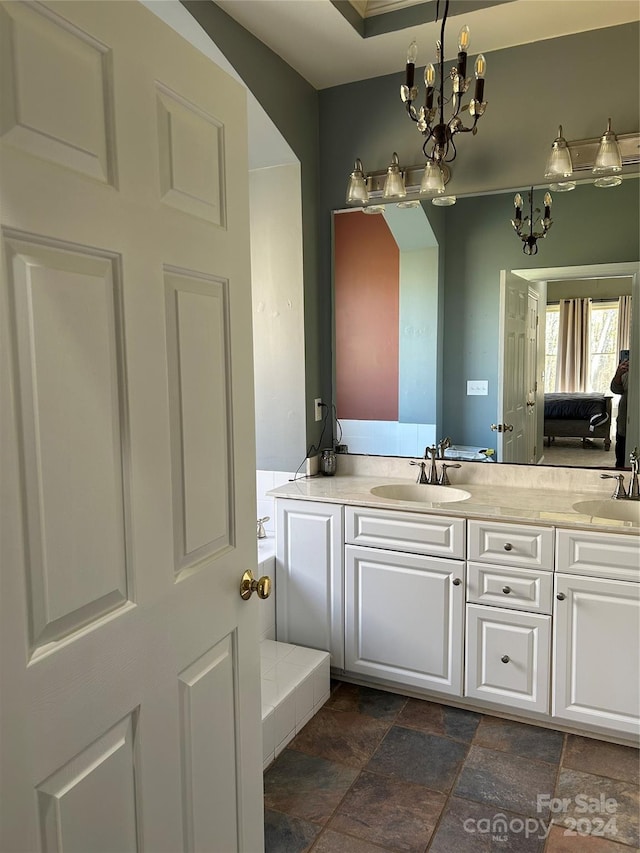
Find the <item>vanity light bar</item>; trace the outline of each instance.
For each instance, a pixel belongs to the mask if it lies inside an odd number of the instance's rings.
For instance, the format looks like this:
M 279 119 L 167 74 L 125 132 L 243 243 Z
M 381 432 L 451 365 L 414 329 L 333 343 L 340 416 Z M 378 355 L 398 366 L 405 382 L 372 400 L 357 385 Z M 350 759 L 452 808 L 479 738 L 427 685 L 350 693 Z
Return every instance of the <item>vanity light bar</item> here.
M 425 165 L 416 165 L 407 167 L 401 165 L 400 170 L 404 180 L 407 195 L 418 195 L 420 191 Z M 369 199 L 374 199 L 381 198 L 383 194 L 384 185 L 387 174 L 387 169 L 375 171 L 367 174 L 366 179 L 366 183 Z M 442 163 L 440 167 L 442 171 L 445 186 L 450 179 L 451 175 L 450 170 L 446 164 Z
M 589 171 L 593 169 L 600 144 L 600 138 L 572 141 L 566 141 L 569 149 L 573 166 L 573 171 Z M 623 167 L 640 163 L 640 132 L 617 135 L 617 140 L 621 155 Z

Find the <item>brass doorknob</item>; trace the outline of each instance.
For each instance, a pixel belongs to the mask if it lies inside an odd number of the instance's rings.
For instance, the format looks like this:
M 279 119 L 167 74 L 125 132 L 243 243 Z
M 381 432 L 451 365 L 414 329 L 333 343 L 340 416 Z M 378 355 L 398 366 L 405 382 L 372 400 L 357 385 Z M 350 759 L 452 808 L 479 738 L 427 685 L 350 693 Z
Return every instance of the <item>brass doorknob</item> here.
M 272 583 L 270 577 L 265 575 L 256 580 L 251 570 L 246 570 L 242 576 L 240 587 L 240 594 L 243 600 L 248 600 L 255 590 L 261 599 L 265 599 L 269 597 Z

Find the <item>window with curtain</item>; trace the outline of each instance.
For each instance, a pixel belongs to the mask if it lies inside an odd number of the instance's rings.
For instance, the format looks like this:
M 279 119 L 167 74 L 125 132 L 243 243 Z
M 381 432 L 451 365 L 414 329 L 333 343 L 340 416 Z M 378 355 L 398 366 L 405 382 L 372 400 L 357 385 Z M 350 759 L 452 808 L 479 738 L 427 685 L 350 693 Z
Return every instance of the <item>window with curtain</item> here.
M 586 391 L 609 393 L 609 385 L 618 363 L 618 331 L 619 299 L 611 300 L 592 301 L 591 306 L 590 341 L 590 356 Z M 558 355 L 558 348 L 560 321 L 560 307 L 558 303 L 547 305 L 546 315 L 545 390 L 549 392 L 555 391 L 557 387 Z

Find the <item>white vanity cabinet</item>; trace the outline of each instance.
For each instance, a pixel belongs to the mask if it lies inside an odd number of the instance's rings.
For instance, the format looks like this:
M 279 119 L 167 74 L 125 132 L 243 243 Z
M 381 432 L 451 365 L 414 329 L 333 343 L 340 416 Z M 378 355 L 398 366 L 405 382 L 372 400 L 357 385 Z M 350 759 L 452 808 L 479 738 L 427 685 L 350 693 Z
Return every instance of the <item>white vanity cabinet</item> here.
M 549 713 L 550 687 L 549 680 L 554 549 L 552 528 L 511 523 L 470 520 L 468 524 L 468 557 L 465 668 L 465 696 L 508 707 L 544 713 Z
M 629 742 L 640 734 L 640 538 L 635 535 L 458 516 L 278 497 L 277 508 L 276 618 L 277 639 L 330 651 L 332 667 L 353 678 L 434 698 L 457 697 L 464 707 L 492 709 L 585 732 L 593 731 Z
M 628 734 L 640 735 L 640 572 L 637 537 L 571 530 L 559 530 L 557 536 L 557 558 L 555 582 L 553 716 L 569 723 L 586 723 Z
M 323 502 L 279 499 L 276 503 L 276 623 L 278 640 L 330 652 L 332 667 L 344 669 L 343 542 L 343 506 Z
M 345 669 L 350 672 L 405 686 L 459 696 L 462 692 L 463 653 L 465 524 L 464 519 L 357 507 L 345 507 Z

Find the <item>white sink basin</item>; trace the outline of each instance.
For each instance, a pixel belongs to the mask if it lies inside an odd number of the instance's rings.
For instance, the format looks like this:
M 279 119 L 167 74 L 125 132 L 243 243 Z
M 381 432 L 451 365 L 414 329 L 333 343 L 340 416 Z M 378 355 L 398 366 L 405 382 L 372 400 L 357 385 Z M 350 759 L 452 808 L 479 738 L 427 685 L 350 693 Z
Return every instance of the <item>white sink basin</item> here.
M 640 501 L 616 500 L 594 500 L 578 502 L 572 505 L 574 510 L 582 514 L 608 519 L 632 522 L 636 524 L 640 524 Z
M 446 503 L 462 501 L 470 498 L 470 493 L 464 490 L 450 486 L 446 486 L 415 484 L 388 484 L 375 487 L 371 489 L 371 494 L 387 499 L 425 503 Z

